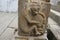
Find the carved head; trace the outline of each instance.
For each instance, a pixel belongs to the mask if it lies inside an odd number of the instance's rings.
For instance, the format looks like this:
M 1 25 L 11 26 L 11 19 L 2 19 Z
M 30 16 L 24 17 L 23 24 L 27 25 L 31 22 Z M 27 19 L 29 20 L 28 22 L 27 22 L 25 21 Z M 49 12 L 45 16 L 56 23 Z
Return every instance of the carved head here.
M 30 4 L 30 8 L 33 14 L 35 15 L 39 12 L 40 8 L 40 6 L 37 2 L 33 2 Z

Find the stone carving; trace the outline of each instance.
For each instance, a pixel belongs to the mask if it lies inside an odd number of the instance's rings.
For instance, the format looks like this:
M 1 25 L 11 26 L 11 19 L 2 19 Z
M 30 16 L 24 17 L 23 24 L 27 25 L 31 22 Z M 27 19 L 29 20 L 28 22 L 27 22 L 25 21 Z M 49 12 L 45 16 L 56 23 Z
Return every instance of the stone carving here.
M 32 35 L 32 36 L 38 36 L 44 34 L 47 25 L 47 17 L 46 14 L 44 13 L 42 8 L 44 8 L 38 2 L 32 2 L 32 3 L 30 3 L 27 5 L 26 1 L 23 0 L 21 2 L 19 1 L 21 4 L 19 4 L 20 6 L 18 10 L 19 14 L 18 14 L 18 21 L 19 21 L 18 34 L 23 36 L 29 36 Z M 26 4 L 24 7 L 24 4 Z M 21 5 L 21 4 L 23 4 Z M 23 3 L 22 2 L 23 2 Z M 29 6 L 28 6 L 29 5 Z M 42 7 L 42 8 L 41 7 Z
M 41 35 L 44 34 L 45 30 L 46 20 L 46 18 L 45 14 L 40 11 L 40 5 L 36 2 L 32 2 L 32 4 L 30 6 L 30 11 L 29 15 L 33 16 L 31 17 L 33 21 L 34 20 L 39 22 L 40 23 L 34 25 L 37 27 L 37 32 L 38 30 L 37 35 Z M 36 35 L 36 34 L 35 33 L 35 35 Z

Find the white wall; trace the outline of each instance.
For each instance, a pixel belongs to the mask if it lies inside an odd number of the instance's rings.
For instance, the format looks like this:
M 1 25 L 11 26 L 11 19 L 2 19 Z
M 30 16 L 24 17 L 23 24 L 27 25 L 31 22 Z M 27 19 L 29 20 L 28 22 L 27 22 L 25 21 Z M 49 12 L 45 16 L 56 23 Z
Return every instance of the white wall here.
M 15 12 L 16 12 L 18 7 L 18 0 L 0 0 L 0 11 L 7 11 L 12 12 L 10 11 Z
M 7 11 L 12 12 L 16 12 L 18 8 L 18 0 L 0 0 L 0 11 Z M 60 0 L 55 0 L 51 0 L 51 4 L 54 5 L 56 5 L 58 1 L 60 1 Z
M 60 1 L 60 0 L 51 0 L 51 4 L 53 5 L 57 5 L 57 2 Z

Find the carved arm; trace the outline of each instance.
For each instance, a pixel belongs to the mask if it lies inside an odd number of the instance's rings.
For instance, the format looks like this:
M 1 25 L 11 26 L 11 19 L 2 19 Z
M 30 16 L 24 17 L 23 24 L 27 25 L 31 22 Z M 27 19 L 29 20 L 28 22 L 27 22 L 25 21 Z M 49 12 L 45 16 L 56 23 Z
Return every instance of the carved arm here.
M 30 16 L 27 14 L 29 13 L 26 9 L 25 12 L 25 16 L 26 20 L 30 23 L 36 24 L 40 23 L 40 22 L 33 20 L 31 20 Z

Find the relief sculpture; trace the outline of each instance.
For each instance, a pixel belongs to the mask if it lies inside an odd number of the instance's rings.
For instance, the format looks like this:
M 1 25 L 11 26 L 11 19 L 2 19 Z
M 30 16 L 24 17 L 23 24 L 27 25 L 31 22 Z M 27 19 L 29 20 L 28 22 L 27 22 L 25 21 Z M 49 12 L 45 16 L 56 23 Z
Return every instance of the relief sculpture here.
M 18 34 L 23 36 L 40 36 L 43 35 L 45 33 L 45 30 L 47 25 L 47 16 L 46 16 L 46 13 L 44 13 L 44 10 L 42 9 L 43 7 L 41 6 L 41 4 L 39 4 L 38 2 L 31 2 L 31 3 L 28 3 L 28 2 L 26 3 L 26 1 L 23 4 L 23 5 L 20 5 L 21 6 L 21 9 L 18 9 L 18 12 L 19 14 L 18 15 L 19 17 L 18 17 L 19 26 L 18 26 Z M 22 3 L 21 3 L 22 4 Z M 25 4 L 25 5 L 24 4 Z M 24 6 L 23 6 L 24 5 Z M 20 12 L 19 11 L 20 11 Z

